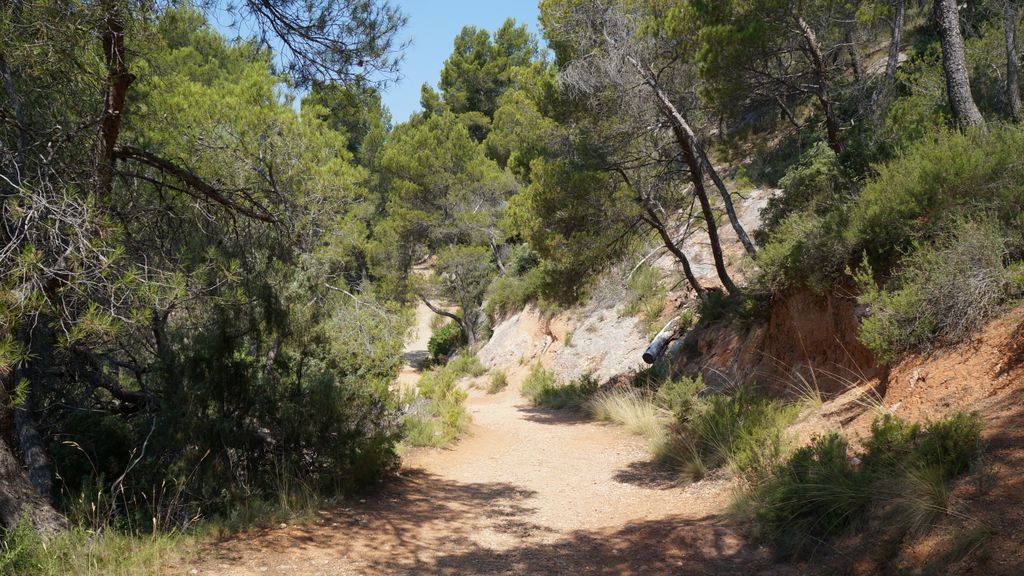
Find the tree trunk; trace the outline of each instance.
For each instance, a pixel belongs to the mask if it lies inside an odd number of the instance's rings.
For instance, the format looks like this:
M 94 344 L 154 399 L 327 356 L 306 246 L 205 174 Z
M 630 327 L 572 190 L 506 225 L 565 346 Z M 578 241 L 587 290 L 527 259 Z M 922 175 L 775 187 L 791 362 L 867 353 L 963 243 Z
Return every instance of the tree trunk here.
M 16 382 L 13 370 L 0 384 L 0 428 L 3 432 L 0 436 L 0 527 L 7 529 L 13 528 L 26 516 L 33 527 L 40 532 L 49 533 L 65 528 L 67 523 L 65 518 L 55 510 L 33 485 L 28 475 L 12 449 L 11 435 L 16 433 L 14 423 L 15 418 L 10 395 L 14 388 Z
M 31 333 L 27 327 L 22 330 L 21 338 L 27 345 L 31 353 L 25 369 L 15 370 L 15 382 L 26 380 L 28 384 L 25 396 L 14 411 L 14 419 L 21 459 L 28 472 L 29 479 L 42 498 L 49 500 L 52 496 L 52 468 L 45 445 L 37 429 L 34 414 L 35 399 L 40 393 L 45 377 L 44 369 L 56 364 L 55 354 L 56 342 L 49 320 L 44 316 Z
M 892 27 L 892 34 L 888 54 L 885 72 L 883 88 L 886 92 L 890 91 L 895 81 L 895 74 L 898 66 L 902 40 L 902 34 L 905 18 L 905 0 L 895 0 L 894 6 L 895 12 Z
M 858 47 L 857 34 L 855 29 L 851 28 L 846 30 L 845 35 L 846 48 L 850 56 L 850 61 L 854 76 L 855 81 L 859 84 L 865 77 L 864 65 Z
M 664 225 L 659 219 L 645 219 L 658 233 L 662 240 L 665 247 L 672 253 L 683 268 L 684 275 L 687 281 L 699 299 L 704 300 L 708 294 L 695 276 L 687 257 L 674 241 Z
M 671 252 L 683 268 L 684 276 L 698 298 L 702 300 L 706 298 L 707 293 L 694 274 L 688 258 L 671 236 L 665 223 L 659 216 L 654 207 L 641 196 L 640 192 L 633 184 L 627 172 L 621 168 L 617 169 L 627 186 L 637 194 L 637 201 L 642 207 L 646 215 L 640 218 L 654 229 L 662 240 L 664 247 Z
M 470 321 L 455 314 L 435 306 L 422 294 L 418 294 L 421 301 L 434 313 L 451 319 L 459 325 L 466 339 L 467 343 L 471 348 L 476 343 L 476 339 L 474 327 Z
M 975 126 L 984 128 L 985 122 L 972 96 L 969 82 L 963 37 L 962 37 L 957 9 L 956 0 L 934 0 L 934 16 L 939 29 L 948 99 L 956 122 L 961 127 Z
M 98 196 L 107 197 L 112 189 L 114 170 L 115 151 L 121 127 L 126 96 L 129 87 L 135 78 L 127 69 L 123 19 L 119 9 L 111 3 L 107 3 L 107 16 L 102 34 L 102 42 L 107 71 L 107 78 L 104 101 L 104 109 L 101 116 L 94 157 L 94 183 Z
M 805 42 L 813 64 L 818 83 L 815 93 L 822 107 L 825 114 L 827 138 L 829 145 L 837 154 L 841 154 L 843 150 L 839 123 L 830 92 L 828 66 L 819 44 L 815 33 L 801 16 L 796 15 L 796 20 Z
M 692 182 L 706 222 L 708 236 L 717 273 L 723 285 L 730 294 L 736 294 L 740 291 L 731 279 L 726 268 L 717 229 L 714 213 L 711 207 L 704 183 L 706 157 L 699 148 L 699 142 L 684 117 L 680 114 L 652 74 L 635 59 L 632 62 L 656 96 L 657 104 L 662 113 L 669 121 L 678 144 L 682 150 L 689 169 Z M 735 212 L 731 208 L 731 201 L 727 201 L 727 211 L 738 230 L 743 230 L 735 216 Z M 744 231 L 741 236 L 741 238 L 746 236 Z
M 681 146 L 693 150 L 702 165 L 702 169 L 709 175 L 719 192 L 729 219 L 734 231 L 748 254 L 752 255 L 756 254 L 756 248 L 738 219 L 731 197 L 723 182 L 714 168 L 695 133 L 658 83 L 652 71 L 633 57 L 630 61 L 656 96 L 659 108 L 669 121 Z M 705 190 L 701 181 L 700 189 Z
M 1011 116 L 1014 122 L 1021 122 L 1021 99 L 1018 76 L 1019 64 L 1019 57 L 1017 51 L 1016 31 L 1017 25 L 1017 13 L 1016 0 L 1004 0 L 1004 16 L 1007 59 L 1007 98 Z

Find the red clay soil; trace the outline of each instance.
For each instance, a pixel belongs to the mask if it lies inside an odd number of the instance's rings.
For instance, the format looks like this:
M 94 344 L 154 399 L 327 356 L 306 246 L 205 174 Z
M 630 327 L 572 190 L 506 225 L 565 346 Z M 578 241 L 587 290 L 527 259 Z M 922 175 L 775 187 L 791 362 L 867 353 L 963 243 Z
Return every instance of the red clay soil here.
M 773 394 L 783 394 L 806 379 L 826 394 L 842 392 L 853 383 L 881 376 L 884 371 L 878 368 L 871 354 L 857 339 L 857 302 L 852 296 L 833 293 L 819 295 L 807 289 L 786 291 L 774 296 L 766 322 L 750 327 L 739 326 L 735 323 L 720 323 L 696 329 L 688 338 L 694 343 L 689 352 L 681 356 L 678 368 L 683 373 L 702 373 L 709 384 L 733 383 L 756 384 Z
M 816 561 L 818 568 L 811 573 L 960 575 L 979 576 L 1024 576 L 1024 404 L 1024 307 L 1019 307 L 992 322 L 969 342 L 908 357 L 890 369 L 885 377 L 861 384 L 858 388 L 824 404 L 822 414 L 832 425 L 816 423 L 815 430 L 844 426 L 847 436 L 863 438 L 869 433 L 871 421 L 885 411 L 909 421 L 937 420 L 955 411 L 977 412 L 983 419 L 984 456 L 979 468 L 953 484 L 950 494 L 952 512 L 924 534 L 896 537 L 886 533 L 884 523 L 870 523 L 860 533 L 831 543 Z

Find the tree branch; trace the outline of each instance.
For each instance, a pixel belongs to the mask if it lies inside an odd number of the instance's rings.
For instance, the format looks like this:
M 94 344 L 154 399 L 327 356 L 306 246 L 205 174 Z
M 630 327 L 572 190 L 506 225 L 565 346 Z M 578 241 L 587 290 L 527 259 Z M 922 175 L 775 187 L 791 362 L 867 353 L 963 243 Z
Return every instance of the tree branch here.
M 227 198 L 215 187 L 206 182 L 193 172 L 159 156 L 139 148 L 130 146 L 119 146 L 116 150 L 115 155 L 118 159 L 138 161 L 173 177 L 187 185 L 199 194 L 193 194 L 185 190 L 190 195 L 197 198 L 204 197 L 220 204 L 232 211 L 239 213 L 254 219 L 270 223 L 278 223 L 277 219 L 268 213 L 255 211 Z

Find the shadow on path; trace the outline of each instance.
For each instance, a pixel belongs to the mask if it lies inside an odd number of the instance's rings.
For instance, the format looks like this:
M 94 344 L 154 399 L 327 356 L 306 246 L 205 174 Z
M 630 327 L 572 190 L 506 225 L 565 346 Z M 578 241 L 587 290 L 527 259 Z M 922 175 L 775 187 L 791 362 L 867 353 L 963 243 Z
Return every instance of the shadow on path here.
M 518 406 L 517 409 L 522 415 L 523 420 L 530 422 L 548 425 L 558 425 L 601 424 L 580 411 L 568 409 L 560 409 L 544 408 L 528 406 Z

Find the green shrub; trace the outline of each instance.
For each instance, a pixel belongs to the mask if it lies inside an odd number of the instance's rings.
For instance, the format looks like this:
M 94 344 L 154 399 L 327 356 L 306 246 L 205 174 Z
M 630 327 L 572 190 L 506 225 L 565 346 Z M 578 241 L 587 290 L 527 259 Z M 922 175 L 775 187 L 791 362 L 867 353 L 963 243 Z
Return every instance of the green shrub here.
M 863 516 L 871 500 L 871 476 L 852 467 L 848 453 L 848 442 L 837 433 L 830 433 L 795 452 L 770 481 L 758 488 L 755 498 L 757 508 L 755 519 L 759 536 L 774 543 L 783 556 L 798 555 L 819 545 L 822 540 L 859 521 Z
M 922 438 L 915 448 L 913 459 L 921 466 L 933 466 L 941 470 L 947 480 L 968 471 L 981 455 L 983 449 L 981 437 L 982 425 L 980 417 L 976 414 L 958 412 L 946 418 L 928 425 Z
M 804 285 L 820 290 L 832 285 L 844 271 L 851 254 L 853 241 L 841 232 L 847 219 L 847 209 L 839 208 L 824 217 L 811 212 L 799 212 L 789 216 L 781 222 L 759 252 L 757 261 L 760 271 L 756 281 L 769 290 L 778 291 L 791 286 Z
M 1005 237 L 993 224 L 964 222 L 935 244 L 917 248 L 905 261 L 903 267 L 884 289 L 876 287 L 870 267 L 865 263 L 856 277 L 862 291 L 859 301 L 870 308 L 871 314 L 861 323 L 859 339 L 883 361 L 891 360 L 901 353 L 936 343 L 956 343 L 980 328 L 1001 309 L 1010 292 L 1011 278 L 1003 264 L 1007 253 Z
M 646 336 L 653 337 L 661 328 L 658 322 L 664 310 L 667 293 L 667 289 L 661 282 L 662 274 L 658 269 L 648 264 L 644 264 L 637 268 L 628 279 L 623 313 L 628 316 L 639 316 L 641 330 Z
M 497 370 L 491 374 L 491 380 L 487 392 L 489 394 L 495 394 L 503 390 L 507 387 L 507 376 L 505 372 L 501 370 Z
M 425 373 L 421 378 L 417 386 L 417 390 L 408 394 L 404 401 L 407 413 L 404 420 L 406 443 L 415 446 L 424 446 L 445 447 L 459 438 L 469 424 L 470 417 L 464 405 L 468 393 L 458 387 L 456 383 L 458 377 L 455 371 L 444 366 Z
M 496 277 L 488 288 L 485 297 L 485 312 L 488 317 L 499 318 L 517 312 L 531 302 L 538 302 L 544 292 L 544 268 L 531 268 L 522 275 L 504 275 Z
M 727 295 L 722 290 L 716 289 L 708 290 L 707 297 L 698 302 L 698 313 L 702 322 L 715 322 L 725 317 L 729 304 Z
M 702 378 L 698 376 L 694 378 L 683 377 L 672 381 L 665 382 L 658 387 L 655 397 L 658 405 L 676 414 L 687 414 L 692 412 L 699 402 L 698 394 L 705 387 Z
M 848 202 L 847 194 L 850 184 L 844 176 L 835 152 L 824 142 L 817 142 L 802 154 L 798 162 L 789 167 L 785 175 L 779 182 L 779 186 L 783 191 L 770 199 L 762 212 L 762 225 L 754 235 L 763 244 L 770 234 L 790 215 L 799 212 L 822 214 L 829 212 L 837 205 Z
M 784 465 L 776 467 L 765 480 L 751 485 L 746 499 L 760 536 L 774 543 L 784 555 L 800 554 L 863 519 L 872 505 L 888 510 L 889 527 L 904 531 L 916 531 L 933 525 L 936 519 L 949 513 L 948 481 L 969 470 L 981 453 L 981 421 L 977 415 L 957 412 L 942 420 L 924 426 L 908 423 L 892 415 L 884 415 L 873 422 L 870 436 L 859 455 L 860 465 L 855 465 L 846 440 L 836 433 L 832 433 L 793 453 Z
M 926 138 L 907 148 L 899 158 L 878 168 L 878 175 L 866 185 L 852 212 L 849 232 L 856 240 L 859 248 L 866 250 L 872 267 L 884 274 L 894 266 L 902 255 L 911 251 L 915 243 L 931 242 L 944 235 L 959 222 L 982 219 L 991 222 L 1001 229 L 1014 231 L 1019 238 L 1023 218 L 1020 206 L 1024 205 L 1024 163 L 1020 162 L 1019 152 L 1024 146 L 1024 130 L 1016 126 L 992 127 L 989 132 L 971 131 L 967 133 L 948 131 Z
M 457 378 L 464 376 L 479 377 L 486 373 L 487 369 L 483 366 L 479 359 L 474 355 L 460 353 L 448 362 L 446 366 L 451 373 Z
M 853 258 L 865 253 L 869 263 L 880 279 L 901 268 L 902 258 L 945 238 L 963 222 L 987 222 L 1003 236 L 1010 251 L 1002 253 L 1011 260 L 1020 260 L 1024 238 L 1024 163 L 1019 162 L 1019 151 L 1024 145 L 1024 129 L 1018 126 L 993 126 L 989 132 L 971 131 L 967 133 L 929 128 L 926 136 L 903 149 L 900 156 L 877 167 L 877 175 L 869 180 L 854 200 L 845 203 L 846 194 L 837 194 L 826 210 L 816 210 L 813 204 L 792 210 L 778 210 L 778 223 L 771 227 L 758 256 L 761 283 L 773 291 L 799 284 L 818 288 L 829 286 L 842 276 Z
M 864 444 L 863 465 L 868 472 L 884 474 L 895 469 L 909 460 L 914 450 L 914 446 L 921 433 L 921 424 L 907 422 L 888 413 L 872 421 L 871 434 Z
M 569 383 L 560 383 L 552 372 L 548 371 L 538 363 L 533 365 L 522 387 L 523 395 L 531 401 L 534 405 L 558 409 L 582 409 L 588 400 L 597 390 L 599 386 L 596 380 L 589 376 L 583 376 Z
M 434 331 L 428 342 L 428 350 L 432 358 L 435 363 L 443 363 L 456 349 L 465 344 L 465 338 L 461 328 L 456 322 L 449 322 Z

